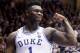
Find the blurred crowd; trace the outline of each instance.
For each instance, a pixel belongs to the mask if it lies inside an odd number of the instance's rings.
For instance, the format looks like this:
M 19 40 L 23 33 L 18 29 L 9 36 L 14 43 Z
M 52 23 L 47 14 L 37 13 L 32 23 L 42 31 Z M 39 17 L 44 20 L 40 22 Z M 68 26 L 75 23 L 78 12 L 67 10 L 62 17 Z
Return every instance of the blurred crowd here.
M 2 46 L 4 45 L 3 49 L 4 48 L 6 47 L 6 43 L 3 42 L 5 41 L 6 42 L 5 38 L 9 35 L 8 34 L 16 30 L 25 24 L 24 23 L 23 20 L 24 22 L 25 13 L 24 15 L 25 7 L 24 0 L 16 1 L 18 0 L 14 1 L 16 0 L 11 0 L 4 2 L 5 1 L 1 2 L 0 3 L 0 37 L 1 37 L 0 41 L 3 41 L 1 42 L 0 43 L 1 45 L 2 43 Z M 62 2 L 57 1 L 59 0 L 55 0 L 51 2 L 46 2 L 46 1 L 42 3 L 42 7 L 44 11 L 43 10 L 44 16 L 44 17 L 41 23 L 39 24 L 44 27 L 45 27 L 49 26 L 54 27 L 57 29 L 64 31 L 63 28 L 64 28 L 62 23 L 58 21 L 57 22 L 55 18 L 54 20 L 54 13 L 56 12 L 61 14 L 68 18 L 68 21 L 69 19 L 71 26 L 72 24 L 73 29 L 80 30 L 80 23 L 79 25 L 80 21 L 80 11 L 72 11 L 72 9 L 70 9 L 70 7 L 65 8 L 61 3 Z M 55 48 L 56 49 L 57 47 L 58 51 L 57 53 L 61 53 L 59 52 L 66 49 L 64 49 L 65 47 L 58 46 L 53 48 L 54 49 Z M 1 46 L 0 44 L 0 48 L 2 48 Z M 65 53 L 64 51 L 63 53 Z

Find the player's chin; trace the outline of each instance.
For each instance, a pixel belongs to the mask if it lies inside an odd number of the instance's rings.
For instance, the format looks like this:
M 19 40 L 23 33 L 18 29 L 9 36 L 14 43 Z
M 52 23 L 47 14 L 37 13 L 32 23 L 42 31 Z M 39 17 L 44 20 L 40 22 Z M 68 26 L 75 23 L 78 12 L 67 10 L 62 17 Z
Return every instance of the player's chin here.
M 37 16 L 36 20 L 37 22 L 41 22 L 42 18 L 42 16 Z

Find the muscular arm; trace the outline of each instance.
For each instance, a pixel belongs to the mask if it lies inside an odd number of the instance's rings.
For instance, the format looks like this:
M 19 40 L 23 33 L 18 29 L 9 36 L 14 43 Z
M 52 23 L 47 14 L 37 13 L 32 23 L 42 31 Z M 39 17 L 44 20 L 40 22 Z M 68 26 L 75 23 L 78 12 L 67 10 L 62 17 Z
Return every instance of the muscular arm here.
M 80 30 L 74 30 L 77 35 L 78 36 L 74 36 L 76 37 L 78 42 L 76 46 L 76 48 L 80 48 Z
M 12 32 L 7 38 L 7 44 L 6 53 L 13 53 L 14 45 L 14 39 L 16 35 L 15 36 L 16 32 Z
M 79 43 L 80 41 L 80 30 L 76 30 L 77 35 L 77 39 Z
M 48 39 L 51 40 L 53 42 L 53 41 L 61 45 L 76 45 L 77 44 L 77 40 L 75 36 L 77 35 L 74 32 L 70 24 L 69 24 L 68 20 L 66 18 L 63 19 L 64 25 L 65 25 L 64 27 L 65 27 L 65 32 L 63 32 L 56 30 L 57 29 L 51 28 L 51 27 L 46 28 L 44 31 L 44 33 L 48 35 Z M 65 17 L 60 15 L 59 17 Z M 52 39 L 52 40 L 51 39 Z

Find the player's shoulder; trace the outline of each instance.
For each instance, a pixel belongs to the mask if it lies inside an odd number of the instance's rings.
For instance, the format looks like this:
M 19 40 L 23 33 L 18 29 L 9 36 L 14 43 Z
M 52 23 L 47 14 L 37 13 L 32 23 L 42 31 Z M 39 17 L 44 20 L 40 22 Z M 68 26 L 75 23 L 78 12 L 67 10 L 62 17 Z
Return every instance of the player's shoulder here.
M 17 33 L 20 33 L 23 29 L 23 27 L 21 27 L 15 31 L 11 32 L 8 36 L 8 38 L 12 39 L 16 37 Z
M 49 34 L 55 31 L 56 31 L 56 29 L 52 27 L 48 27 L 44 28 L 44 33 L 47 34 L 48 33 Z
M 7 39 L 12 40 L 16 37 L 17 31 L 15 31 L 13 32 L 8 35 Z
M 13 31 L 15 32 L 12 32 L 8 35 L 11 36 L 15 36 L 17 32 L 18 31 Z

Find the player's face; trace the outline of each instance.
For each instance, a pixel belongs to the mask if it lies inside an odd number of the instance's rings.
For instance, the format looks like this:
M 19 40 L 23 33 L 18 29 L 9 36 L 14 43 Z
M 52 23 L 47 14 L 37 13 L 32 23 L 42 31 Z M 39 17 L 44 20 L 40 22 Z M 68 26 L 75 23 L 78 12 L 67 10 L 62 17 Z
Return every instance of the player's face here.
M 39 24 L 42 19 L 43 15 L 43 11 L 41 7 L 42 6 L 34 5 L 30 7 L 29 12 L 30 12 L 29 15 L 30 16 L 34 17 L 32 18 L 35 19 L 36 23 L 37 21 Z

